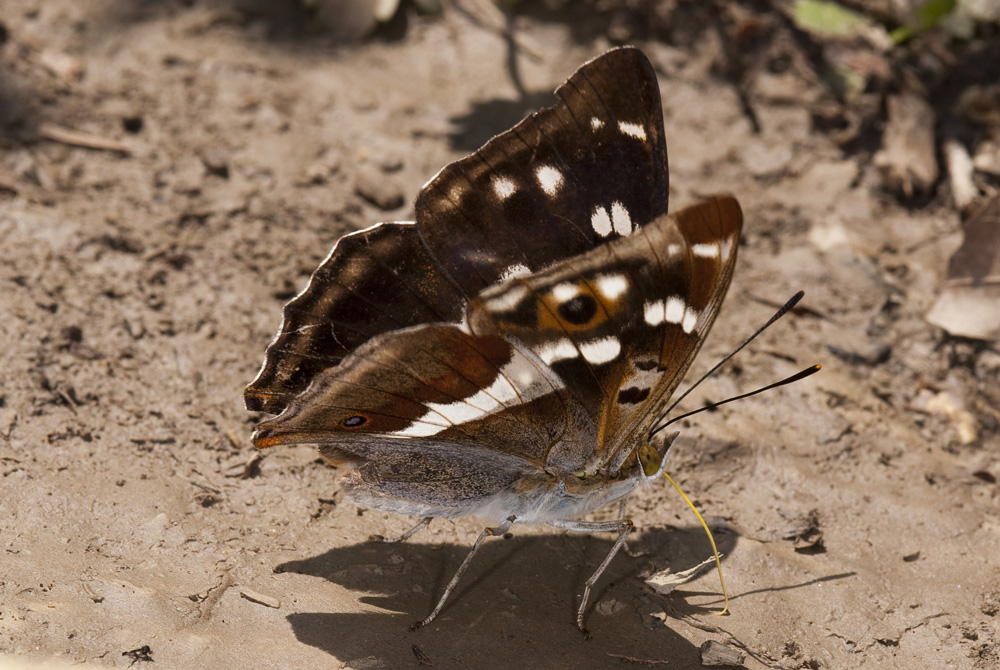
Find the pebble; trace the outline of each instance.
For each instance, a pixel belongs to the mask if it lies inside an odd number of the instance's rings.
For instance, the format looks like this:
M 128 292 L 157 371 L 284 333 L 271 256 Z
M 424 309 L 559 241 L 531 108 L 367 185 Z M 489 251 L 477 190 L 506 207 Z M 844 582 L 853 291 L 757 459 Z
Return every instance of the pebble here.
M 355 183 L 355 190 L 358 195 L 383 210 L 392 210 L 401 207 L 405 201 L 403 190 L 397 181 L 374 167 L 365 165 L 359 168 Z
M 746 657 L 745 653 L 726 645 L 713 640 L 709 640 L 702 644 L 700 649 L 701 653 L 701 665 L 706 666 L 742 666 Z

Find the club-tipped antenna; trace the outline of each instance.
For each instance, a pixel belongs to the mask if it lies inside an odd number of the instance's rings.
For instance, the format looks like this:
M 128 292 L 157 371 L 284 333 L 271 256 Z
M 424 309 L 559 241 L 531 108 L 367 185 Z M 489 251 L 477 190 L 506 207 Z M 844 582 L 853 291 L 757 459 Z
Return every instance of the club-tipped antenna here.
M 671 419 L 655 430 L 654 433 L 678 421 L 703 411 L 711 410 L 728 403 L 753 396 L 778 387 L 798 381 L 812 375 L 820 370 L 822 366 L 817 363 L 789 377 L 756 390 L 723 400 L 680 415 Z
M 661 425 L 660 424 L 673 409 L 697 387 L 775 322 L 791 310 L 804 296 L 804 291 L 800 290 L 794 295 L 762 326 L 750 336 L 740 345 L 716 364 L 692 385 L 685 390 L 672 404 L 658 416 L 649 432 L 648 439 L 675 421 L 707 408 L 688 413 Z M 821 368 L 817 365 L 802 371 L 791 377 L 750 393 L 735 397 L 719 403 L 715 406 L 762 392 L 769 389 L 799 380 L 816 372 Z

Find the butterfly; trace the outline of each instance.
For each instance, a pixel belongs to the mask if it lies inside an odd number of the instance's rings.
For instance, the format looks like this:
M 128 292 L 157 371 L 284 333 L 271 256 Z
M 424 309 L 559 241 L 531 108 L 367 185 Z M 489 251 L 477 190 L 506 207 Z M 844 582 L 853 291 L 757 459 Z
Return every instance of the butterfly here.
M 618 533 L 612 551 L 587 583 L 576 617 L 581 630 L 591 587 L 625 541 L 633 523 L 624 516 L 624 496 L 659 473 L 670 440 L 653 440 L 663 409 L 703 343 L 727 291 L 736 260 L 742 213 L 735 198 L 720 194 L 668 216 L 668 167 L 660 96 L 655 71 L 641 50 L 624 46 L 584 63 L 556 92 L 558 103 L 532 114 L 467 157 L 445 167 L 423 187 L 415 203 L 415 222 L 383 223 L 342 237 L 312 276 L 307 287 L 284 307 L 281 329 L 268 348 L 262 370 L 244 392 L 247 409 L 278 414 L 258 425 L 252 440 L 258 448 L 301 443 L 316 444 L 327 462 L 342 468 L 345 494 L 363 506 L 423 518 L 414 531 L 435 517 L 477 516 L 489 523 L 425 624 L 434 619 L 482 541 L 517 524 L 541 523 L 572 531 Z M 616 499 L 622 501 L 620 519 L 601 523 L 578 518 Z

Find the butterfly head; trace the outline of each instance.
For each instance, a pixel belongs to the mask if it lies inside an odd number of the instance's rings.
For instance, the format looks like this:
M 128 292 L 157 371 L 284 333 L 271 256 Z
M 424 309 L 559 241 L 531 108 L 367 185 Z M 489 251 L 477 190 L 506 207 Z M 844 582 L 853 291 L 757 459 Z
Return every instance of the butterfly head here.
M 636 457 L 638 462 L 642 469 L 645 479 L 652 479 L 659 476 L 663 472 L 663 468 L 672 445 L 674 441 L 679 434 L 679 430 L 663 438 L 658 446 L 649 441 L 639 446 L 636 452 Z

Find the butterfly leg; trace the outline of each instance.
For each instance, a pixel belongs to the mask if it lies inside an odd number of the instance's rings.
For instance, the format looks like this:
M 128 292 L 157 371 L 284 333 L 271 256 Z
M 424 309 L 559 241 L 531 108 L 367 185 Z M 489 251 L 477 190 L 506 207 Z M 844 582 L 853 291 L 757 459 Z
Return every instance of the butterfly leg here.
M 586 582 L 582 600 L 577 613 L 577 626 L 589 638 L 590 634 L 585 627 L 583 621 L 592 588 L 615 556 L 625 543 L 629 533 L 633 528 L 633 522 L 629 519 L 622 519 L 617 521 L 599 522 L 575 521 L 553 521 L 548 525 L 574 532 L 618 532 L 619 536 L 604 560 L 594 573 Z
M 470 564 L 472 559 L 486 539 L 498 535 L 504 535 L 517 520 L 516 516 L 511 516 L 495 528 L 485 528 L 477 539 L 469 553 L 449 583 L 434 609 L 424 620 L 416 622 L 411 626 L 411 630 L 425 626 L 432 622 L 440 612 L 451 593 Z
M 646 555 L 646 552 L 640 551 L 635 551 L 631 549 L 627 541 L 622 546 L 622 551 L 631 558 L 638 558 Z M 619 521 L 624 523 L 627 503 L 627 497 L 622 497 L 620 501 L 619 510 Z
M 368 541 L 387 543 L 393 543 L 405 541 L 421 529 L 429 525 L 433 517 L 424 517 L 422 520 L 406 532 L 399 536 L 387 538 L 381 535 L 374 534 L 369 536 Z

